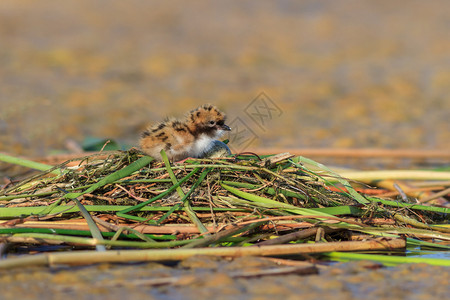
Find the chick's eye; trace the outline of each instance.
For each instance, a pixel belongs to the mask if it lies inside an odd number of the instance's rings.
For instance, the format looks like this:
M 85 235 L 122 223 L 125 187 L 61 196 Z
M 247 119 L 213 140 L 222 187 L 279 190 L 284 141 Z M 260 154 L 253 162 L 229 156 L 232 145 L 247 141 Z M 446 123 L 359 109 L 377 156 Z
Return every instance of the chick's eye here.
M 215 124 L 215 121 L 211 120 L 210 122 L 209 120 L 209 125 L 212 126 L 216 125 Z

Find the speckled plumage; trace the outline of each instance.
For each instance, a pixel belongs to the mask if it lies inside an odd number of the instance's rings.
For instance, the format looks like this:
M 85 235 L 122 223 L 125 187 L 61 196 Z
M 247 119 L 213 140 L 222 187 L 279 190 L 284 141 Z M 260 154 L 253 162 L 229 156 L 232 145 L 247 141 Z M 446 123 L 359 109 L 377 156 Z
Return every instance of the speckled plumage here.
M 231 130 L 225 123 L 226 115 L 211 104 L 205 104 L 189 112 L 182 121 L 173 118 L 169 118 L 162 122 L 150 127 L 142 133 L 140 143 L 141 149 L 147 154 L 157 159 L 161 159 L 160 152 L 163 148 L 169 158 L 175 161 L 182 160 L 189 157 L 198 158 L 202 157 L 213 145 L 213 141 L 219 138 L 225 131 Z

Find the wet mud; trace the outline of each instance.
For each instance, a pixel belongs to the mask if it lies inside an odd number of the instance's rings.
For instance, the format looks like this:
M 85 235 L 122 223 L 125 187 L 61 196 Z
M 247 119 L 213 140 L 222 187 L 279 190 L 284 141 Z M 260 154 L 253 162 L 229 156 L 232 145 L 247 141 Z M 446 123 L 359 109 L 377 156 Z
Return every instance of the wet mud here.
M 110 265 L 106 264 L 86 267 L 72 267 L 34 268 L 0 271 L 0 285 L 2 289 L 2 299 L 17 299 L 18 294 L 23 299 L 168 299 L 440 299 L 445 299 L 448 294 L 448 283 L 450 279 L 449 268 L 417 264 L 413 265 L 404 265 L 394 268 L 383 268 L 370 262 L 338 263 L 326 266 L 317 266 L 318 275 L 291 274 L 270 276 L 241 276 L 246 273 L 260 274 L 264 270 L 274 270 L 293 267 L 282 265 L 264 258 L 239 258 L 232 260 L 204 257 L 193 257 L 178 264 L 166 265 L 155 263 L 120 265 Z

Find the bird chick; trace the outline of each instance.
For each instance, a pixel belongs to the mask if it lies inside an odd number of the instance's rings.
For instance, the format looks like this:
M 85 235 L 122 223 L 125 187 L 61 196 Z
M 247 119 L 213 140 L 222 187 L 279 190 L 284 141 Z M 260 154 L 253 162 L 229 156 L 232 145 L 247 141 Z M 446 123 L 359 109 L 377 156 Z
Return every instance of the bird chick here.
M 196 158 L 202 158 L 214 145 L 214 141 L 222 136 L 225 132 L 231 130 L 229 126 L 225 125 L 226 115 L 210 104 L 205 104 L 191 111 L 186 115 L 184 120 L 179 120 L 170 118 L 160 123 L 150 127 L 141 134 L 140 146 L 144 153 L 148 154 L 156 159 L 161 160 L 160 150 L 164 149 L 169 159 L 176 161 L 182 160 L 189 157 Z

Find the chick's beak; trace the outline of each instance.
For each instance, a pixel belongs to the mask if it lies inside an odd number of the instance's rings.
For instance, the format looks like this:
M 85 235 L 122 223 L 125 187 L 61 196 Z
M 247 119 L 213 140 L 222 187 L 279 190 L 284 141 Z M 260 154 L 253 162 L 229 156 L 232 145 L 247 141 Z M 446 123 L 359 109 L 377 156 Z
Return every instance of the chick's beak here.
M 224 124 L 224 125 L 221 126 L 222 129 L 226 131 L 231 131 L 231 128 L 228 126 Z

